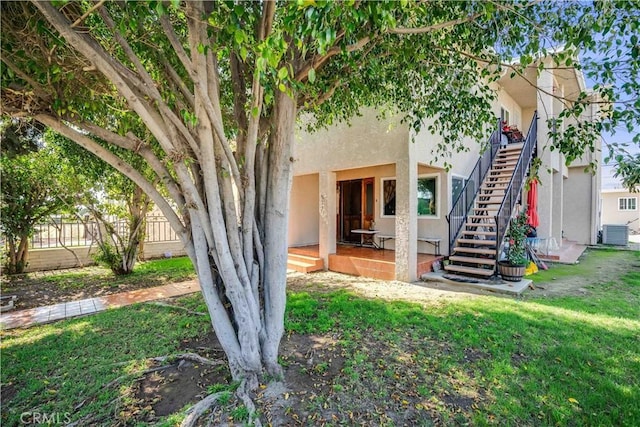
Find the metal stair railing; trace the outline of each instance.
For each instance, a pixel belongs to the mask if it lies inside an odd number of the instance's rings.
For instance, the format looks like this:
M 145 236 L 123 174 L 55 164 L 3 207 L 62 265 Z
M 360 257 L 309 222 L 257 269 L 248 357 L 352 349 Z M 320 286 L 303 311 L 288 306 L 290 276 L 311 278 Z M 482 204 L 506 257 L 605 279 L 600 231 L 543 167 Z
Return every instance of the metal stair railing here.
M 454 242 L 463 226 L 467 220 L 467 217 L 473 205 L 482 184 L 487 174 L 500 147 L 501 133 L 502 130 L 500 118 L 497 121 L 497 128 L 491 135 L 488 142 L 489 146 L 481 155 L 472 171 L 466 181 L 460 193 L 453 202 L 452 207 L 446 218 L 449 224 L 449 253 L 450 255 Z
M 508 186 L 503 200 L 495 216 L 496 230 L 496 272 L 498 267 L 499 256 L 503 243 L 515 206 L 519 200 L 520 194 L 525 183 L 527 174 L 532 161 L 534 151 L 537 145 L 537 123 L 538 115 L 536 110 L 533 117 L 524 143 L 514 171 Z

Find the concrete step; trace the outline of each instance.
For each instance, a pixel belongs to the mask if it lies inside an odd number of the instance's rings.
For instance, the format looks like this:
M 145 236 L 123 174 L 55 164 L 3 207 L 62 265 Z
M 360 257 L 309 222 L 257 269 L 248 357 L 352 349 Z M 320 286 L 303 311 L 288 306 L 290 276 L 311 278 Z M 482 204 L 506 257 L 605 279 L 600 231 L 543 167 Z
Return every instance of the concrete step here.
M 488 269 L 469 267 L 452 264 L 449 264 L 444 267 L 446 271 L 449 271 L 462 273 L 476 276 L 489 277 L 494 274 L 494 269 Z
M 322 258 L 319 258 L 288 253 L 288 257 L 287 266 L 288 269 L 303 273 L 308 273 L 316 271 L 324 270 L 324 262 Z

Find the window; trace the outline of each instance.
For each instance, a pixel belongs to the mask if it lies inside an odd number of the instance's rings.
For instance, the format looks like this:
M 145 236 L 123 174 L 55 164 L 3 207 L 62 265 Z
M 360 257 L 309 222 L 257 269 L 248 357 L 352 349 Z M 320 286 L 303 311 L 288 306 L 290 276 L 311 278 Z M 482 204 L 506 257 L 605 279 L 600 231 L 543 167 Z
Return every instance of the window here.
M 462 203 L 467 207 L 467 203 L 472 201 L 475 195 L 475 185 L 473 179 L 467 179 L 457 176 L 452 176 L 452 196 L 451 203 L 454 204 L 457 200 L 463 189 L 465 184 L 469 181 L 466 191 L 465 198 Z
M 437 176 L 432 176 L 430 177 L 418 177 L 418 216 L 438 216 L 438 181 Z
M 503 124 L 508 125 L 510 124 L 510 115 L 509 111 L 504 108 L 505 107 L 501 107 L 500 114 L 500 118 Z
M 382 211 L 384 216 L 395 216 L 396 202 L 396 179 L 382 179 L 382 195 L 383 207 Z
M 633 211 L 637 210 L 637 197 L 625 197 L 623 198 L 618 198 L 619 210 L 620 211 Z
M 418 189 L 417 193 L 418 199 L 418 216 L 438 216 L 439 200 L 438 176 L 432 176 L 418 177 Z M 382 216 L 396 216 L 396 182 L 395 178 L 383 178 L 381 187 L 382 189 Z
M 452 176 L 452 198 L 451 203 L 455 203 L 461 193 L 464 186 L 466 180 L 463 178 L 455 176 Z

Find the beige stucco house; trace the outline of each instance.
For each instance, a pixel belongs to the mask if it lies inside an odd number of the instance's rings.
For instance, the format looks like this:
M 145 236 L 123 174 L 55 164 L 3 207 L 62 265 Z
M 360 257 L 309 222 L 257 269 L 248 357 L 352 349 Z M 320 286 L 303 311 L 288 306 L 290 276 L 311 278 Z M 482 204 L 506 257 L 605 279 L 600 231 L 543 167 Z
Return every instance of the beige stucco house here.
M 480 143 L 467 140 L 468 152 L 455 153 L 449 161 L 453 166 L 447 171 L 441 158 L 437 160 L 432 150 L 442 138 L 425 131 L 414 136 L 407 125 L 400 122 L 400 116 L 379 120 L 372 109 L 353 119 L 351 125 L 342 124 L 311 134 L 299 131 L 294 150 L 294 176 L 290 204 L 289 247 L 316 246 L 326 268 L 332 269 L 330 259 L 342 242 L 356 244 L 366 239 L 394 254 L 394 279 L 413 282 L 418 276 L 418 253 L 435 254 L 437 249 L 444 255 L 452 253 L 448 216 L 453 204 L 480 157 Z M 533 151 L 542 161 L 538 191 L 539 237 L 555 237 L 558 243 L 564 238 L 587 244 L 597 243 L 599 174 L 584 173 L 584 168 L 590 161 L 600 161 L 599 140 L 596 151 L 569 165 L 561 154 L 546 148 L 549 142 L 546 118 L 556 115 L 562 110 L 561 101 L 548 94 L 554 94 L 570 99 L 584 89 L 584 79 L 578 71 L 571 69 L 548 70 L 538 75 L 533 67 L 521 78 L 511 79 L 507 73 L 496 85 L 497 99 L 493 107 L 493 114 L 527 133 L 536 111 L 539 115 Z M 585 113 L 585 121 L 597 113 L 595 108 Z M 523 187 L 517 194 L 526 202 L 526 191 Z M 371 235 L 352 231 L 376 229 Z
M 627 225 L 630 234 L 640 234 L 640 208 L 639 204 L 640 192 L 631 193 L 628 189 L 618 188 L 614 189 L 603 189 L 601 193 L 602 206 L 601 210 L 602 214 L 601 221 L 603 225 Z

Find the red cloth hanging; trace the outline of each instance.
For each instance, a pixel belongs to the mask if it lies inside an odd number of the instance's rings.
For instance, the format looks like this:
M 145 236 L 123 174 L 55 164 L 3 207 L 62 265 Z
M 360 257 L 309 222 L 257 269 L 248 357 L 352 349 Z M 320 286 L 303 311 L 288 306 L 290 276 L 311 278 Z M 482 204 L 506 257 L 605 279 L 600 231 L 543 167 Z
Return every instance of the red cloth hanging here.
M 527 218 L 527 223 L 531 226 L 535 228 L 539 227 L 539 219 L 537 211 L 537 201 L 538 195 L 537 186 L 538 182 L 535 178 L 530 181 L 530 186 L 527 197 L 527 212 L 526 210 Z

